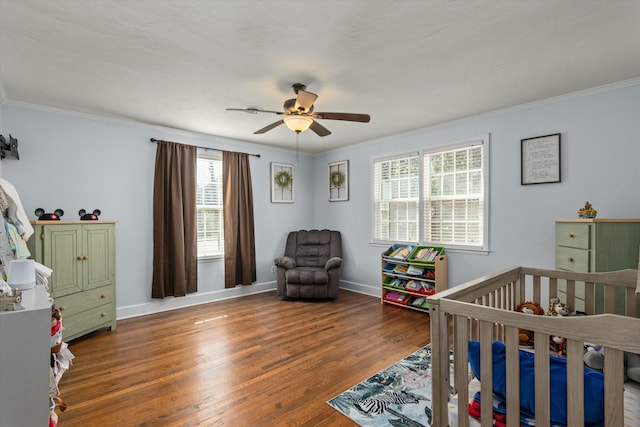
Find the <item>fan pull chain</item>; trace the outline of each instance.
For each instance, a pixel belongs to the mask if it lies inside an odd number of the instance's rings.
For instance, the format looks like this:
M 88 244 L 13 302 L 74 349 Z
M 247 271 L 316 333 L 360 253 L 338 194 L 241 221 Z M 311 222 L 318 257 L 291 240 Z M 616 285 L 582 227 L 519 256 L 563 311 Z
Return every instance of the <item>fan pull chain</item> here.
M 296 161 L 298 164 L 299 158 L 298 154 L 299 150 L 299 137 L 300 131 L 296 132 Z

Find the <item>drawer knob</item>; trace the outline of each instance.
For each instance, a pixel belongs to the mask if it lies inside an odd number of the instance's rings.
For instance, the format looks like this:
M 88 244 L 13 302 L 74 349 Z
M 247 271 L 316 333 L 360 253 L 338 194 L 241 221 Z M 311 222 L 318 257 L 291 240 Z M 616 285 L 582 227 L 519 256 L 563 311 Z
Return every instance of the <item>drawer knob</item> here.
M 84 259 L 83 256 L 79 256 L 78 255 L 77 260 L 83 260 Z
M 59 310 L 62 311 L 66 310 L 66 306 L 63 306 L 59 307 Z
M 101 294 L 100 298 L 103 299 L 104 299 L 108 296 L 105 294 Z
M 568 260 L 570 262 L 574 262 L 574 259 L 571 257 L 569 257 Z
M 103 318 L 107 316 L 107 313 L 106 312 L 102 312 L 101 314 L 101 318 L 102 316 Z
M 569 233 L 568 236 L 568 238 L 574 238 L 574 234 L 573 233 Z

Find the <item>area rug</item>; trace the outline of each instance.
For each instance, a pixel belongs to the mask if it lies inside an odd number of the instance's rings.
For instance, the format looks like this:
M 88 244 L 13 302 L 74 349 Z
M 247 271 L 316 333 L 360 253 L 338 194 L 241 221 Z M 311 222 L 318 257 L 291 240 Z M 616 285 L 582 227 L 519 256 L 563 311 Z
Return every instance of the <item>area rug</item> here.
M 408 427 L 431 426 L 431 347 L 427 345 L 396 363 L 386 368 L 357 385 L 329 400 L 328 404 L 348 417 L 360 426 L 375 427 L 381 426 Z

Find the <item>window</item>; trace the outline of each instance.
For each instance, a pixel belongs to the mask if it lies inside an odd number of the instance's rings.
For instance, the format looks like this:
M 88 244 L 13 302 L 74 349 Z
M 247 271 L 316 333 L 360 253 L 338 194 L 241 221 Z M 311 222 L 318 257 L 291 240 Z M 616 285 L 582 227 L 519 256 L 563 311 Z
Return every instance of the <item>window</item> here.
M 414 242 L 418 241 L 419 221 L 419 158 L 417 153 L 401 157 L 374 161 L 374 241 L 399 241 Z
M 222 161 L 220 157 L 199 154 L 197 161 L 197 187 L 196 192 L 198 258 L 218 256 L 224 254 L 224 239 L 223 232 L 224 228 L 223 213 Z
M 400 241 L 426 244 L 451 248 L 481 250 L 487 250 L 488 136 L 444 147 L 437 150 L 407 155 L 395 158 L 377 159 L 373 163 L 374 174 L 374 241 L 387 243 Z

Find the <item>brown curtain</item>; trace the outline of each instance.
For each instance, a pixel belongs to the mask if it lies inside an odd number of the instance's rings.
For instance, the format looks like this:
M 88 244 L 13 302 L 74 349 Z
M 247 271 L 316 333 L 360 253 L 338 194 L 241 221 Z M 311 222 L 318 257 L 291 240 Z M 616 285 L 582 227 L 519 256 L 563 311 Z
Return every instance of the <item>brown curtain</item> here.
M 248 285 L 256 281 L 256 266 L 254 228 L 254 217 L 252 189 L 249 157 L 247 153 L 229 152 L 224 151 L 223 156 L 223 198 L 225 270 L 225 288 L 231 288 L 239 284 Z
M 153 224 L 153 265 L 152 298 L 164 298 L 168 296 L 183 296 L 197 291 L 197 269 L 198 263 L 197 250 L 196 181 L 197 159 L 197 147 L 166 141 L 157 141 L 153 202 L 154 219 Z

